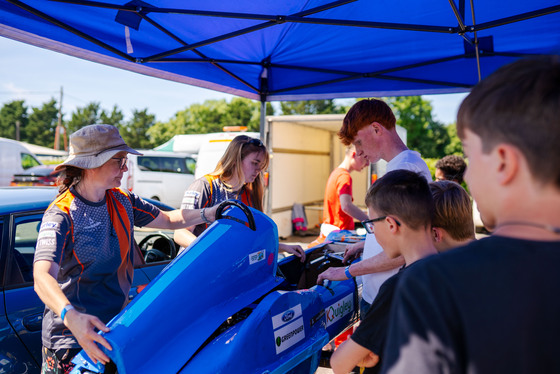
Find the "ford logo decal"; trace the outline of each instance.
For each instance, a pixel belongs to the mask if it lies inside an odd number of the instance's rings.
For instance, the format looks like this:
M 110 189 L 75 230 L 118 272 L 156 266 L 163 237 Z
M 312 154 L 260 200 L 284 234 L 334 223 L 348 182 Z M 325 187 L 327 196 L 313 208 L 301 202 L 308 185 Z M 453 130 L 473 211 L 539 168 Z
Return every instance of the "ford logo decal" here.
M 283 322 L 287 322 L 291 320 L 294 316 L 294 314 L 295 314 L 293 310 L 287 310 L 282 316 L 282 320 Z

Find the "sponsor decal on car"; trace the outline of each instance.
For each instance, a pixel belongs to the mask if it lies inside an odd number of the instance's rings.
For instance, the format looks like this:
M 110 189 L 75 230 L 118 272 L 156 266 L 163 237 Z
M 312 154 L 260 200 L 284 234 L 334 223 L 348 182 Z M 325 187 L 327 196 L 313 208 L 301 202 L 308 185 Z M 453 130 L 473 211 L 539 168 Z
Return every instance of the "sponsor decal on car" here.
M 252 265 L 259 262 L 264 260 L 266 251 L 265 249 L 249 254 L 249 264 Z
M 276 349 L 276 354 L 279 354 L 286 350 L 305 338 L 305 332 L 304 328 L 303 317 L 301 317 L 296 320 L 275 331 L 274 332 L 275 345 Z
M 345 297 L 339 300 L 325 309 L 326 319 L 326 325 L 327 327 L 333 324 L 354 310 L 353 305 L 353 294 L 350 294 Z
M 298 318 L 302 316 L 302 308 L 300 303 L 292 308 L 282 312 L 272 317 L 273 330 L 277 329 L 289 322 Z

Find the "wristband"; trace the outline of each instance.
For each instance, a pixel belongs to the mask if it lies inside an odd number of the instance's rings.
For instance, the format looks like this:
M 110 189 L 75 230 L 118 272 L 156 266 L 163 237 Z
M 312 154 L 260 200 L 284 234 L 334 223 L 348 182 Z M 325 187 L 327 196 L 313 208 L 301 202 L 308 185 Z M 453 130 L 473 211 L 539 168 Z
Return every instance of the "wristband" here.
M 60 316 L 63 323 L 64 321 L 65 315 L 66 315 L 68 311 L 74 309 L 74 308 L 71 304 L 67 304 L 62 310 Z
M 351 265 L 349 265 L 345 268 L 344 272 L 348 280 L 349 279 L 353 277 L 350 272 L 349 269 Z
M 203 220 L 203 222 L 207 224 L 211 224 L 212 222 L 206 218 L 205 213 L 204 213 L 206 208 L 202 208 L 200 211 L 200 215 L 202 220 Z

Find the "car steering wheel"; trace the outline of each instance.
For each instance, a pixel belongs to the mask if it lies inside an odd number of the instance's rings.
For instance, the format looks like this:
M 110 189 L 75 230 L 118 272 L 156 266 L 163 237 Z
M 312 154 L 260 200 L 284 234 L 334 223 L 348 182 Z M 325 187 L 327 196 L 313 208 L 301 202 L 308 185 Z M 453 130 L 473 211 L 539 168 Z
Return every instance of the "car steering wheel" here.
M 250 228 L 251 230 L 256 231 L 256 227 L 255 222 L 253 215 L 247 206 L 241 202 L 237 200 L 226 200 L 219 205 L 216 211 L 216 220 L 224 218 L 224 219 L 228 219 L 233 220 L 242 224 Z M 247 218 L 247 223 L 235 217 L 231 216 L 223 215 L 224 210 L 230 206 L 235 206 L 241 209 Z
M 140 241 L 139 245 L 140 249 L 144 255 L 144 259 L 146 263 L 168 260 L 175 258 L 177 254 L 177 251 L 175 243 L 169 236 L 162 232 L 158 232 L 147 236 Z

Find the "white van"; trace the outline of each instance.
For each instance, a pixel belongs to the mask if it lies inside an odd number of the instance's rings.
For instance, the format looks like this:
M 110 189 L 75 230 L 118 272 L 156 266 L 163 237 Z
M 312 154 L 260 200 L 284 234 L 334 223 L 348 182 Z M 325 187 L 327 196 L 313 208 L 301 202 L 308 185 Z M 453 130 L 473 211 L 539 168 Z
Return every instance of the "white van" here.
M 0 137 L 0 186 L 9 186 L 14 174 L 19 174 L 33 166 L 43 165 L 42 164 L 35 155 L 19 142 L 14 140 Z
M 144 154 L 141 156 L 130 154 L 128 156 L 128 171 L 124 173 L 121 183 L 121 188 L 131 191 L 142 197 L 145 197 L 160 201 L 175 208 L 179 208 L 181 203 L 184 192 L 194 180 L 194 174 L 196 163 L 195 156 L 185 153 L 143 150 L 138 151 Z

